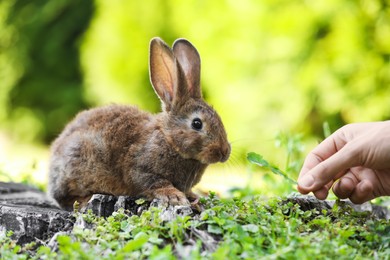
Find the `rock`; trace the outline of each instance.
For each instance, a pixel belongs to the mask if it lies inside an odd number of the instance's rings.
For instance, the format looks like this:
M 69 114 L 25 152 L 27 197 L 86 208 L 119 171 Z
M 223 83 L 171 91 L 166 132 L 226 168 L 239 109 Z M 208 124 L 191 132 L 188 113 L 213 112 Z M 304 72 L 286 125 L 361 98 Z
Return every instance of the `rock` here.
M 332 209 L 336 201 L 323 200 L 319 200 L 313 196 L 302 195 L 295 193 L 286 198 L 286 202 L 292 202 L 299 205 L 301 209 L 305 211 L 309 210 L 316 209 L 320 211 L 324 209 L 327 210 Z M 354 204 L 348 200 L 341 200 L 341 202 L 346 204 L 350 206 L 354 210 L 357 212 L 369 212 L 375 217 L 379 219 L 383 219 L 390 220 L 390 212 L 387 207 L 383 207 L 376 205 L 374 205 L 368 202 L 361 204 Z
M 372 214 L 373 214 L 379 218 L 382 219 L 390 220 L 390 210 L 388 208 L 375 205 L 372 205 Z
M 36 207 L 43 208 L 48 208 L 59 209 L 55 203 L 49 199 L 47 198 L 45 194 L 39 191 L 23 191 L 25 192 L 21 192 L 6 194 L 0 194 L 0 204 L 9 205 L 20 205 Z
M 111 216 L 113 212 L 117 211 L 118 209 L 123 208 L 128 215 L 138 215 L 142 213 L 142 211 L 147 209 L 150 207 L 157 207 L 162 211 L 160 216 L 162 220 L 167 222 L 171 221 L 179 216 L 183 216 L 192 215 L 193 211 L 190 206 L 178 206 L 160 205 L 157 199 L 151 202 L 137 203 L 138 198 L 125 196 L 114 196 L 98 194 L 94 194 L 85 208 L 81 209 L 81 213 L 87 213 L 90 209 L 95 215 L 105 217 Z
M 0 205 L 0 226 L 4 228 L 8 231 L 11 230 L 13 231 L 12 239 L 16 240 L 18 244 L 24 244 L 32 242 L 37 242 L 44 241 L 51 238 L 54 234 L 60 230 L 71 230 L 73 227 L 73 219 L 71 213 L 55 209 L 51 209 L 27 206 L 9 205 Z
M 8 194 L 21 192 L 30 191 L 34 191 L 39 192 L 39 190 L 33 187 L 18 183 L 7 182 L 0 182 L 0 194 Z
M 51 238 L 57 232 L 61 230 L 65 231 L 73 229 L 74 218 L 71 213 L 60 209 L 51 200 L 47 198 L 46 194 L 34 188 L 24 185 L 16 183 L 8 183 L 0 182 L 0 226 L 3 231 L 13 231 L 12 239 L 16 240 L 18 244 L 24 244 L 32 242 L 36 242 L 40 243 Z
M 214 252 L 216 249 L 218 245 L 218 242 L 211 234 L 204 230 L 201 230 L 197 228 L 193 227 L 191 230 L 191 231 L 197 238 L 201 240 L 203 245 L 207 251 Z
M 96 194 L 92 196 L 92 197 L 89 201 L 86 207 L 81 209 L 80 210 L 81 213 L 87 213 L 87 211 L 91 210 L 95 215 L 100 216 L 107 217 L 111 215 L 114 211 L 114 207 L 116 202 L 117 202 L 117 197 L 113 196 L 97 194 Z
M 328 210 L 332 208 L 333 204 L 333 202 L 329 201 L 324 201 L 316 199 L 314 196 L 301 195 L 296 193 L 294 193 L 287 197 L 285 201 L 286 203 L 291 202 L 299 205 L 301 210 L 306 211 L 314 209 L 316 209 L 320 211 L 324 210 Z
M 140 214 L 143 210 L 149 208 L 150 203 L 146 203 L 138 204 L 136 202 L 138 198 L 125 196 L 115 196 L 98 194 L 94 194 L 88 203 L 86 207 L 80 210 L 81 213 L 86 213 L 89 209 L 93 213 L 98 216 L 106 217 L 110 216 L 114 212 L 121 208 L 122 208 L 130 215 Z
M 193 211 L 190 206 L 167 206 L 169 207 L 162 208 L 162 211 L 160 217 L 162 221 L 169 222 L 175 219 L 179 216 L 181 217 L 188 216 L 193 214 Z

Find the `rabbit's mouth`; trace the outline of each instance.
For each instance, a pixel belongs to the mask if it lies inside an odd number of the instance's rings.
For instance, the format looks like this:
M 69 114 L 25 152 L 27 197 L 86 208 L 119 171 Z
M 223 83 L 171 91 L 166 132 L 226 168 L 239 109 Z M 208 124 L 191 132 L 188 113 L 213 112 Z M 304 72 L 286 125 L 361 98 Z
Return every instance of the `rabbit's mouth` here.
M 211 164 L 221 162 L 221 163 L 226 162 L 229 158 L 231 150 L 230 144 L 227 144 L 222 147 L 218 146 L 212 146 L 203 150 L 199 155 L 199 161 L 200 161 L 205 164 Z
M 220 158 L 219 162 L 225 162 L 229 159 L 231 151 L 231 147 L 229 143 L 227 143 L 227 145 L 225 147 L 221 148 L 220 155 L 221 155 Z

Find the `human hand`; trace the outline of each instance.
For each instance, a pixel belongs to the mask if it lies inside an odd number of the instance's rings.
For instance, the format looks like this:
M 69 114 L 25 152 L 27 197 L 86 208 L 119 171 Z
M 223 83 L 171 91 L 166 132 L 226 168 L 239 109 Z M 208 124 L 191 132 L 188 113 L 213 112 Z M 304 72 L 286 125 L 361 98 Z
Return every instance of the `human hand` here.
M 354 203 L 362 203 L 377 197 L 390 195 L 390 121 L 383 122 L 361 123 L 350 124 L 341 128 L 334 133 L 317 146 L 313 151 L 309 153 L 305 160 L 298 179 L 298 189 L 303 195 L 312 192 L 319 199 L 325 199 L 328 195 L 329 190 L 333 185 L 333 191 L 335 195 L 342 199 L 348 198 Z

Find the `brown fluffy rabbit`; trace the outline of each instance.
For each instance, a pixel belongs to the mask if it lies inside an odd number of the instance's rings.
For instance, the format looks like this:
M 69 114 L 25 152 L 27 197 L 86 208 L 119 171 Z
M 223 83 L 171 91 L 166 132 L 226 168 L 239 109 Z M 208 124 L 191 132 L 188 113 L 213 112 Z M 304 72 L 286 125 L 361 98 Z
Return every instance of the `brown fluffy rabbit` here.
M 150 200 L 156 199 L 165 204 L 178 205 L 189 205 L 188 199 L 197 199 L 190 189 L 199 182 L 207 166 L 212 163 L 227 161 L 231 150 L 224 127 L 219 116 L 202 98 L 200 86 L 200 57 L 194 46 L 186 40 L 178 39 L 174 44 L 172 49 L 159 38 L 153 38 L 150 44 L 150 78 L 155 91 L 161 100 L 163 112 L 155 115 L 142 111 L 133 106 L 113 105 L 80 112 L 73 121 L 69 123 L 52 145 L 49 175 L 49 195 L 55 199 L 62 208 L 72 210 L 75 200 L 84 206 L 93 194 L 143 196 Z

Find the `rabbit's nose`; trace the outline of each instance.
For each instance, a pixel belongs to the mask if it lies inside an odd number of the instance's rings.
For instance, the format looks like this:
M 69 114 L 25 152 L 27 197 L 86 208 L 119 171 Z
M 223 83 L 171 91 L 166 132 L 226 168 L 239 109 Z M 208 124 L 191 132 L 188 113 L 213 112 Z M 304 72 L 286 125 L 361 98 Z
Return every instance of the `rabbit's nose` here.
M 223 145 L 220 151 L 221 153 L 221 157 L 220 162 L 226 162 L 229 158 L 231 150 L 231 147 L 229 143 L 228 143 L 224 145 Z

